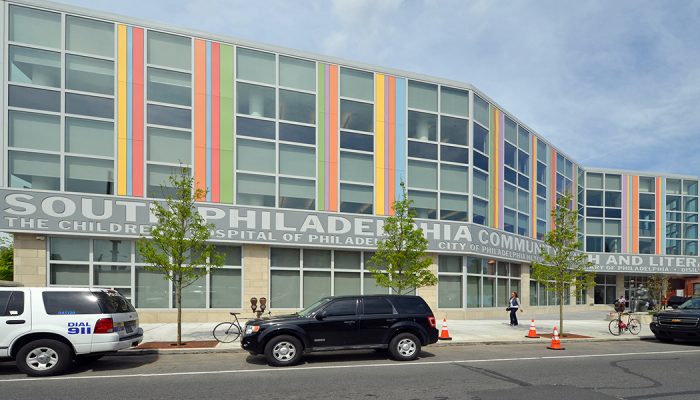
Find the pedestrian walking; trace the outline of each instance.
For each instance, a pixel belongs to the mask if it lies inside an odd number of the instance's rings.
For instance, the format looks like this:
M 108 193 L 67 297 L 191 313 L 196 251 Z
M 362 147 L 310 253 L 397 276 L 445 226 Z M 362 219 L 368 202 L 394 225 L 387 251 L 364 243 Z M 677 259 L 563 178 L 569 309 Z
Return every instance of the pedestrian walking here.
M 517 313 L 520 308 L 518 295 L 517 292 L 513 291 L 509 300 L 509 304 L 507 309 L 510 313 L 510 326 L 517 326 L 518 324 Z

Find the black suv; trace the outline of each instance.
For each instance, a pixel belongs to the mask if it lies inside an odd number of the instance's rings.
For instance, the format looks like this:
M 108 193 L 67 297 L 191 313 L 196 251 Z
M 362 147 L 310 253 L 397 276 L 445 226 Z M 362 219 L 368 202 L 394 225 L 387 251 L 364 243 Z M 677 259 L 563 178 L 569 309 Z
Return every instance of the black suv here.
M 264 354 L 270 364 L 277 366 L 286 366 L 296 364 L 301 358 L 303 352 L 357 349 L 387 349 L 396 360 L 412 360 L 417 358 L 422 346 L 438 342 L 438 332 L 434 315 L 430 308 L 422 298 L 417 296 L 381 295 L 370 296 L 349 296 L 325 297 L 308 307 L 294 314 L 290 315 L 251 320 L 247 322 L 241 344 L 242 348 L 254 355 Z
M 661 311 L 653 316 L 650 328 L 658 340 L 663 341 L 671 341 L 674 339 L 687 339 L 700 340 L 700 297 L 694 297 L 680 305 L 677 309 Z

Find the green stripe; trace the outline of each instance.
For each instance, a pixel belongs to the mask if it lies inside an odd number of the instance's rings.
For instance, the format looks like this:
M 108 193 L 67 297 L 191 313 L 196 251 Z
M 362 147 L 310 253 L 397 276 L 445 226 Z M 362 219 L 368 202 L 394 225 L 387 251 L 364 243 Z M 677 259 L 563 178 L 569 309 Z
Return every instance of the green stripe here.
M 317 179 L 317 210 L 325 210 L 326 206 L 325 201 L 325 118 L 325 64 L 318 63 L 317 76 L 317 157 L 318 178 Z
M 234 200 L 234 104 L 233 63 L 233 46 L 221 44 L 220 49 L 220 202 L 223 203 L 233 204 Z
M 495 135 L 493 131 L 494 122 L 493 117 L 493 108 L 489 103 L 489 127 L 490 137 L 489 160 L 489 174 L 490 172 L 489 181 L 489 207 L 488 205 L 489 213 L 489 220 L 487 225 L 491 227 L 494 222 L 494 206 L 493 202 L 494 190 L 494 173 L 496 166 L 494 156 L 496 142 Z

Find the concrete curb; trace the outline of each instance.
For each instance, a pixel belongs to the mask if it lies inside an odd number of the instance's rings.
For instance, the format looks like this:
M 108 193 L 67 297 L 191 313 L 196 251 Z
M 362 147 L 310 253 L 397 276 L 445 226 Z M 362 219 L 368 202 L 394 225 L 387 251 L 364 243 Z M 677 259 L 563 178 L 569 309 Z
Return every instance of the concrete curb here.
M 111 355 L 120 356 L 131 356 L 152 355 L 154 354 L 163 355 L 197 354 L 228 353 L 232 354 L 239 353 L 247 353 L 247 351 L 240 348 L 192 348 L 188 349 L 135 349 L 123 350 Z M 434 347 L 493 345 L 526 344 L 548 344 L 552 339 L 542 338 L 538 339 L 520 340 L 465 341 L 442 341 L 432 344 L 427 348 Z M 592 342 L 636 341 L 641 340 L 655 340 L 654 336 L 631 336 L 627 337 L 593 338 L 565 339 L 561 339 L 561 343 Z

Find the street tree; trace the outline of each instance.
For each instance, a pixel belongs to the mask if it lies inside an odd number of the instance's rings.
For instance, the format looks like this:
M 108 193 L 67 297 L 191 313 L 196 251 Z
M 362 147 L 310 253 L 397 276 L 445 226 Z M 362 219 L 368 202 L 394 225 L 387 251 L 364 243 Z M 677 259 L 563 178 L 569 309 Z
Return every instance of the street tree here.
M 657 311 L 661 310 L 662 305 L 661 302 L 669 285 L 670 276 L 661 274 L 656 274 L 649 277 L 647 281 L 647 286 L 649 293 L 649 297 L 653 300 L 654 304 L 654 309 Z
M 197 210 L 196 202 L 206 197 L 206 190 L 194 187 L 194 179 L 187 168 L 182 168 L 179 174 L 169 176 L 169 181 L 175 193 L 166 195 L 164 202 L 152 202 L 151 211 L 158 221 L 151 229 L 149 237 L 140 237 L 137 242 L 139 253 L 147 264 L 146 269 L 160 274 L 173 285 L 177 310 L 177 346 L 182 345 L 182 293 L 184 289 L 207 274 L 207 269 L 223 266 L 224 255 L 216 252 L 214 246 L 208 242 L 213 224 L 207 224 Z
M 595 274 L 587 271 L 594 264 L 588 260 L 587 255 L 581 251 L 581 245 L 578 240 L 577 221 L 577 210 L 572 206 L 573 200 L 572 194 L 568 193 L 559 199 L 551 212 L 551 216 L 554 220 L 554 229 L 545 234 L 544 241 L 546 245 L 540 248 L 541 262 L 536 262 L 532 264 L 531 278 L 544 286 L 546 290 L 554 292 L 559 304 L 559 333 L 564 335 L 564 317 L 563 310 L 565 294 L 572 288 L 576 288 L 576 293 L 580 293 L 582 289 L 591 289 L 595 284 Z
M 0 280 L 9 281 L 13 281 L 13 243 L 8 239 L 0 239 Z
M 387 217 L 383 226 L 384 231 L 383 236 L 379 239 L 376 252 L 370 260 L 369 270 L 373 275 L 378 286 L 389 288 L 396 294 L 406 294 L 419 287 L 430 286 L 437 284 L 437 277 L 429 270 L 432 260 L 425 254 L 428 247 L 428 240 L 423 236 L 423 231 L 414 224 L 415 212 L 411 207 L 413 201 L 408 198 L 405 184 L 401 182 L 402 197 L 393 203 L 394 215 Z

